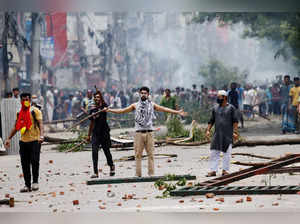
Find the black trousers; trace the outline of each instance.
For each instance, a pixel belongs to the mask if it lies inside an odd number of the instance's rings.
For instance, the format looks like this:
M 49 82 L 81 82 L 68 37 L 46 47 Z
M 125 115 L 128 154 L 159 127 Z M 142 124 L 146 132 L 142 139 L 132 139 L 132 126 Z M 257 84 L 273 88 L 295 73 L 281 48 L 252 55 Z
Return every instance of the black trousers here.
M 278 101 L 272 101 L 273 109 L 273 113 L 276 115 L 280 115 L 280 102 Z
M 93 134 L 92 139 L 92 156 L 94 172 L 96 175 L 98 172 L 98 152 L 100 145 L 101 145 L 107 160 L 107 163 L 110 167 L 114 165 L 113 162 L 112 156 L 110 150 L 111 142 L 109 133 L 105 133 L 100 135 Z
M 295 121 L 295 130 L 298 131 L 300 130 L 300 126 L 299 128 L 300 125 L 298 116 L 300 115 L 298 115 L 297 106 L 292 106 L 292 109 Z
M 31 186 L 31 168 L 32 170 L 33 183 L 38 183 L 39 172 L 39 168 L 40 154 L 41 144 L 37 141 L 28 142 L 24 142 L 20 141 L 19 143 L 20 149 L 19 154 L 20 152 L 21 164 L 24 177 L 25 185 L 30 188 Z

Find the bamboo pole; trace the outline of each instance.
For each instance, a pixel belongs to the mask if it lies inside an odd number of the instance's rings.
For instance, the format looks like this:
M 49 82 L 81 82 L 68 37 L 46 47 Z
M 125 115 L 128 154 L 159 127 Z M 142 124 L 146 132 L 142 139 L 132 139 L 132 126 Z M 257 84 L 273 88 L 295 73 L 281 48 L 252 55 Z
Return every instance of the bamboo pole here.
M 90 118 L 102 112 L 104 112 L 104 110 L 100 110 L 96 112 L 90 115 L 89 115 L 73 125 L 69 128 L 66 130 L 66 132 L 70 131 L 74 128 Z
M 252 147 L 250 146 L 267 145 L 265 146 L 274 145 L 280 145 L 289 144 L 291 145 L 296 144 L 300 144 L 300 138 L 297 138 L 293 139 L 285 139 L 267 140 L 249 140 L 239 141 L 233 144 L 233 147 L 243 146 L 247 146 Z
M 232 156 L 237 155 L 243 156 L 247 156 L 256 158 L 267 159 L 277 159 L 274 157 L 269 157 L 265 156 L 257 155 L 246 153 L 232 153 Z
M 75 119 L 67 119 L 63 120 L 54 120 L 50 122 L 51 121 L 47 121 L 42 124 L 46 124 L 44 125 L 52 124 L 62 123 L 69 122 L 74 122 L 78 120 Z
M 70 152 L 83 145 L 84 144 L 88 143 L 86 142 L 88 141 L 84 140 L 82 141 L 78 144 L 74 146 L 70 149 L 66 151 L 66 153 Z
M 119 158 L 121 159 L 113 160 L 116 162 L 129 161 L 133 161 L 135 160 L 135 156 L 133 155 L 131 156 L 126 156 Z M 154 154 L 154 156 L 163 156 L 172 158 L 177 157 L 177 154 Z M 143 155 L 142 158 L 146 158 L 149 156 L 147 155 Z

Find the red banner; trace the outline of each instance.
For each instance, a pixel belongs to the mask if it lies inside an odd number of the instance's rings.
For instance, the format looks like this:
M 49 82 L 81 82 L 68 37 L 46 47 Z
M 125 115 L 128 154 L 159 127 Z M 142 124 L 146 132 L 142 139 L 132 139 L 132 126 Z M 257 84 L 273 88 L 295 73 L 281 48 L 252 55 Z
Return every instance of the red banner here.
M 55 53 L 54 57 L 52 61 L 52 66 L 56 66 L 61 64 L 64 60 L 66 57 L 66 51 L 68 43 L 67 40 L 67 13 L 63 12 L 58 12 L 60 13 L 52 13 L 46 14 L 47 34 L 47 36 L 52 36 L 54 39 L 54 47 Z

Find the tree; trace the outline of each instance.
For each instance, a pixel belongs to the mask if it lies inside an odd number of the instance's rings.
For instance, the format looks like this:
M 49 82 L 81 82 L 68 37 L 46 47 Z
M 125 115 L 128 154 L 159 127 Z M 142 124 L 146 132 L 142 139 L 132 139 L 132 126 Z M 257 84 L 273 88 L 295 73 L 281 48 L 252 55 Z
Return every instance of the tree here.
M 225 24 L 232 25 L 240 23 L 243 23 L 246 27 L 244 31 L 243 37 L 256 38 L 262 39 L 265 38 L 272 41 L 277 50 L 274 54 L 274 58 L 282 57 L 286 60 L 291 59 L 300 72 L 300 13 L 278 13 L 272 12 L 270 13 L 201 13 L 194 17 L 192 22 L 199 23 L 210 22 L 216 19 L 219 23 L 220 27 Z
M 218 88 L 222 88 L 224 86 L 228 86 L 232 81 L 244 84 L 244 83 L 247 78 L 247 71 L 240 72 L 237 67 L 225 67 L 225 65 L 221 62 L 217 60 L 212 60 L 206 65 L 201 67 L 200 70 L 199 75 L 204 78 L 205 82 L 205 85 L 210 86 L 214 86 Z

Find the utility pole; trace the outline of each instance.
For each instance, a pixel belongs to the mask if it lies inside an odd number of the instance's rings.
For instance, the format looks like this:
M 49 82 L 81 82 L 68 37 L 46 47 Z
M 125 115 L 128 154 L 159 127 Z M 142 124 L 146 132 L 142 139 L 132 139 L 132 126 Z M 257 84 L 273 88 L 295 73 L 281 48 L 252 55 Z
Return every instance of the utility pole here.
M 127 17 L 127 13 L 119 12 L 117 12 L 113 14 L 114 24 L 113 31 L 113 35 L 115 43 L 115 50 L 114 54 L 115 58 L 115 62 L 117 67 L 121 89 L 123 90 L 127 89 L 127 82 L 128 78 L 127 75 L 128 75 L 126 67 L 126 60 L 125 62 L 128 53 L 127 52 L 127 33 L 125 25 L 125 20 Z M 118 53 L 118 55 L 115 54 Z
M 4 89 L 4 93 L 2 93 L 3 96 L 6 95 L 4 94 L 10 90 L 9 73 L 9 64 L 7 52 L 7 43 L 9 28 L 9 14 L 10 13 L 6 12 L 4 14 L 4 27 L 2 35 L 2 57 L 3 75 L 5 85 Z
M 30 59 L 31 59 L 30 71 L 27 74 L 27 80 L 32 81 L 32 91 L 35 95 L 36 94 L 40 92 L 40 44 L 41 30 L 40 21 L 39 23 L 40 18 L 39 13 L 32 13 L 32 35 L 31 44 L 32 50 Z
M 81 61 L 81 58 L 85 58 L 85 49 L 83 36 L 84 32 L 84 26 L 83 22 L 81 18 L 81 12 L 77 12 L 76 15 L 76 23 L 77 39 L 78 43 L 77 52 L 76 52 L 79 58 L 79 61 Z M 73 67 L 73 83 L 74 85 L 78 85 L 79 88 L 80 86 L 80 80 L 81 76 L 85 73 L 87 65 L 79 65 L 75 67 Z

